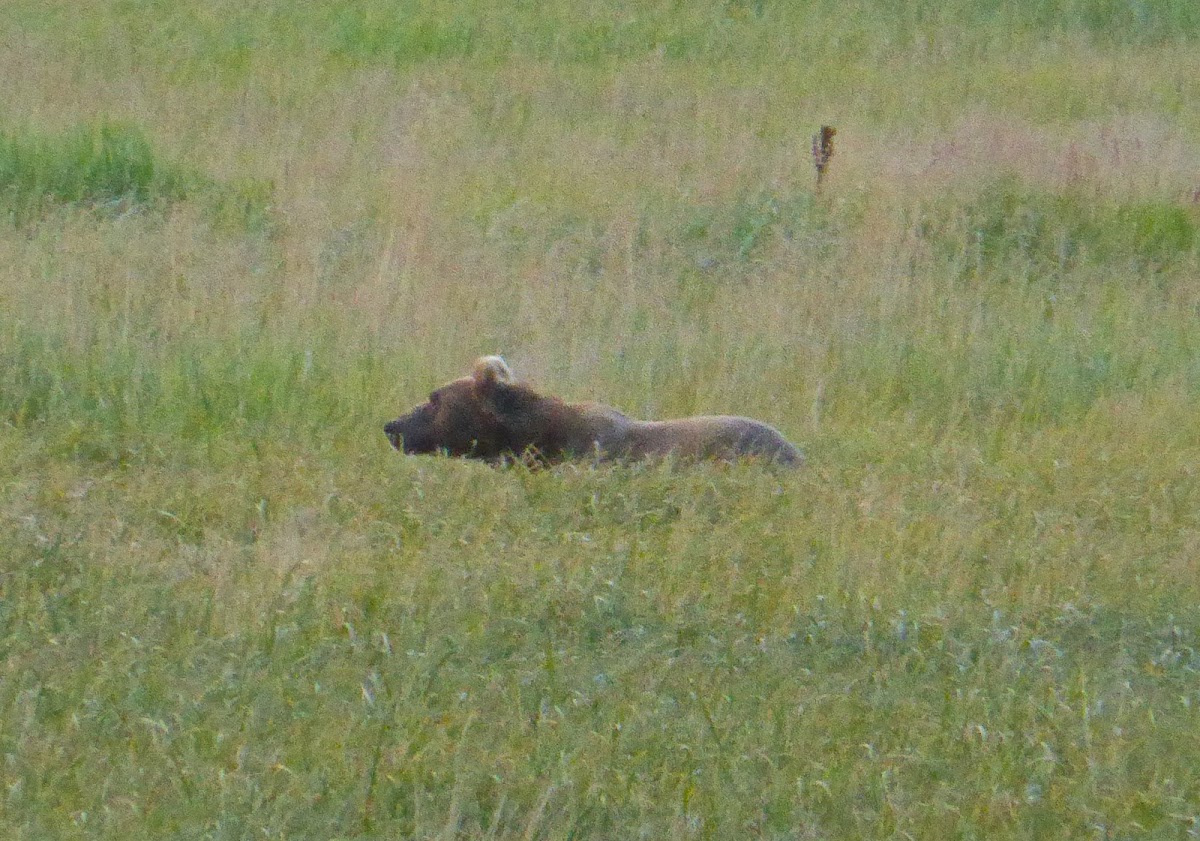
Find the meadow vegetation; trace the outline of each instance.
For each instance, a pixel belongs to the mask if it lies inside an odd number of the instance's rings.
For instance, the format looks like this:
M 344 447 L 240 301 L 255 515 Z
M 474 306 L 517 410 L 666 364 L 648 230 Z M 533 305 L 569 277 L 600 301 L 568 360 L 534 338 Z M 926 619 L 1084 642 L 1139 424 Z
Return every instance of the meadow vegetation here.
M 0 662 L 0 835 L 6 838 L 1184 838 L 1200 836 L 1200 330 L 1200 7 L 1189 1 L 674 2 L 213 2 L 9 0 L 0 52 Z M 810 466 L 794 475 L 759 466 L 568 466 L 537 472 L 394 454 L 381 425 L 489 352 L 551 393 L 612 403 L 642 418 L 729 411 L 764 418 L 806 448 Z M 820 192 L 814 189 L 809 137 L 824 123 L 838 127 L 836 152 Z

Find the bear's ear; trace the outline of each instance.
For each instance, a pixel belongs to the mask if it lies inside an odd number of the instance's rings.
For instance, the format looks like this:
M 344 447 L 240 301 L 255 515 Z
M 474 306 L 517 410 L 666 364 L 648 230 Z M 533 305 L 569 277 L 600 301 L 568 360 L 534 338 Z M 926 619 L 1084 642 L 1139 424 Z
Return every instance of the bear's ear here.
M 485 356 L 477 359 L 473 368 L 473 377 L 478 387 L 487 390 L 499 383 L 504 384 L 510 384 L 513 380 L 512 371 L 501 356 Z

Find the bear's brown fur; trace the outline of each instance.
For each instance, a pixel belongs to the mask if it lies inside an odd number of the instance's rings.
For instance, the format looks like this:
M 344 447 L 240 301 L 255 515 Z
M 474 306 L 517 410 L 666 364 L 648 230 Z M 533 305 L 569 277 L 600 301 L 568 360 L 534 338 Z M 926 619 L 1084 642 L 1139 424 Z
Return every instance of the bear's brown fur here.
M 511 370 L 500 356 L 479 357 L 471 375 L 453 381 L 435 390 L 426 403 L 384 426 L 391 445 L 407 454 L 444 453 L 499 463 L 517 456 L 551 464 L 569 459 L 628 460 L 669 457 L 686 460 L 709 459 L 729 461 L 745 458 L 757 458 L 789 466 L 801 466 L 804 455 L 771 426 L 750 418 L 734 416 L 705 416 L 657 422 L 635 420 L 610 407 L 595 403 L 567 403 L 557 398 L 540 395 L 526 385 L 515 382 Z

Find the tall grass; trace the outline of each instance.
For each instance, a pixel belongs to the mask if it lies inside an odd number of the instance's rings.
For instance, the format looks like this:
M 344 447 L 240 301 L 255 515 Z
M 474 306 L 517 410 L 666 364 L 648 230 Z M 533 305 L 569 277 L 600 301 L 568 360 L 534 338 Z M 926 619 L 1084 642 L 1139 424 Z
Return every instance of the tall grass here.
M 257 233 L 269 227 L 272 190 L 269 182 L 251 179 L 225 186 L 179 166 L 162 162 L 143 133 L 134 126 L 103 120 L 95 124 L 83 123 L 60 134 L 49 135 L 19 130 L 0 135 L 0 205 L 13 225 L 25 226 L 63 205 L 109 212 L 126 212 L 139 209 L 162 210 L 188 197 L 203 198 L 211 222 L 248 228 Z
M 1185 3 L 703 4 L 115 3 L 9 3 L 2 52 L 0 162 L 0 438 L 0 833 L 6 837 L 663 838 L 1191 837 L 1200 798 L 1197 576 L 1198 255 L 1195 12 Z M 497 471 L 464 462 L 399 457 L 384 441 L 381 424 L 492 351 L 550 393 L 612 403 L 643 417 L 735 411 L 768 419 L 808 450 L 810 468 L 788 476 L 759 467 L 645 465 Z M 838 149 L 818 195 L 807 150 L 817 125 L 836 124 Z
M 133 204 L 180 199 L 187 193 L 185 177 L 158 163 L 145 137 L 134 127 L 104 122 L 94 126 L 80 126 L 61 137 L 51 138 L 10 133 L 0 136 L 0 197 L 13 221 L 24 222 L 41 212 L 46 203 L 104 205 Z

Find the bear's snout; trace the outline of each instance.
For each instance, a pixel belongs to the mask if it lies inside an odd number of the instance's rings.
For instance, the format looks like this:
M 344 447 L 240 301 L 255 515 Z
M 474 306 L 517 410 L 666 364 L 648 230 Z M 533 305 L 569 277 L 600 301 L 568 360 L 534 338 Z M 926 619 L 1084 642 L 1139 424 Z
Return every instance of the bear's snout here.
M 394 448 L 398 450 L 402 450 L 402 419 L 398 419 L 385 424 L 383 429 L 389 441 Z
M 385 424 L 384 431 L 394 448 L 407 454 L 436 451 L 440 443 L 431 439 L 431 429 L 429 420 L 418 410 Z

